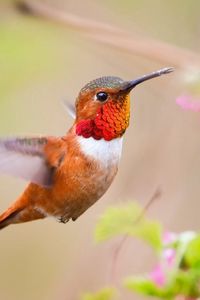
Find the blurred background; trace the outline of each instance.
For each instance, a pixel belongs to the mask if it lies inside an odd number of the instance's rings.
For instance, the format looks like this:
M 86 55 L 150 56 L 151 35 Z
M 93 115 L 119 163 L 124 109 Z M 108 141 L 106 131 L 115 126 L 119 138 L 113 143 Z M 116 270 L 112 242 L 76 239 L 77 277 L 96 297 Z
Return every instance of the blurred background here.
M 138 299 L 121 288 L 121 279 L 125 276 L 148 271 L 154 263 L 154 258 L 145 245 L 136 241 L 126 240 L 115 262 L 115 275 L 111 271 L 114 253 L 119 245 L 120 239 L 113 240 L 107 244 L 95 245 L 93 238 L 95 224 L 106 207 L 130 200 L 137 200 L 141 205 L 145 205 L 157 188 L 161 187 L 162 195 L 149 209 L 148 216 L 159 220 L 166 229 L 176 231 L 199 229 L 200 189 L 200 157 L 199 153 L 200 145 L 199 133 L 200 127 L 200 113 L 186 111 L 176 105 L 176 98 L 186 94 L 200 101 L 200 86 L 199 82 L 200 68 L 200 23 L 199 18 L 200 2 L 196 0 L 169 1 L 103 0 L 45 0 L 36 0 L 28 2 L 33 14 L 28 13 L 27 7 L 8 0 L 1 0 L 0 5 L 0 136 L 10 136 L 34 134 L 63 135 L 71 125 L 73 121 L 64 110 L 61 104 L 64 99 L 73 103 L 81 87 L 90 80 L 105 75 L 115 75 L 128 80 L 166 66 L 174 66 L 177 70 L 168 76 L 149 81 L 137 87 L 132 93 L 131 122 L 125 138 L 123 152 L 118 175 L 111 187 L 104 197 L 75 222 L 70 222 L 66 225 L 60 224 L 51 219 L 8 227 L 0 233 L 0 299 L 7 300 L 56 300 L 77 300 L 85 291 L 94 291 L 106 285 L 116 285 L 122 290 L 119 299 Z M 19 179 L 1 175 L 0 184 L 1 212 L 17 198 L 27 183 Z

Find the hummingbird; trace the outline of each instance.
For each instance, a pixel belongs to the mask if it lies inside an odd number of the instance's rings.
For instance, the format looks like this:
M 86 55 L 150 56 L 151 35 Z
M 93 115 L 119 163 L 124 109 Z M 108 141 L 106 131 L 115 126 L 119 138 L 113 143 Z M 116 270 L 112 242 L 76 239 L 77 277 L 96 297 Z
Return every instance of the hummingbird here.
M 62 223 L 66 223 L 71 219 L 74 221 L 99 199 L 107 190 L 111 184 L 117 172 L 122 150 L 123 137 L 126 130 L 129 125 L 130 111 L 130 94 L 131 90 L 144 81 L 172 72 L 174 68 L 165 68 L 130 81 L 125 81 L 118 77 L 107 76 L 96 79 L 88 83 L 81 89 L 75 102 L 75 119 L 73 125 L 64 136 L 58 137 L 49 136 L 29 137 L 21 137 L 0 139 L 0 172 L 20 177 L 30 182 L 22 194 L 5 212 L 0 215 L 0 230 L 11 224 L 16 224 L 41 219 L 48 217 L 54 217 Z

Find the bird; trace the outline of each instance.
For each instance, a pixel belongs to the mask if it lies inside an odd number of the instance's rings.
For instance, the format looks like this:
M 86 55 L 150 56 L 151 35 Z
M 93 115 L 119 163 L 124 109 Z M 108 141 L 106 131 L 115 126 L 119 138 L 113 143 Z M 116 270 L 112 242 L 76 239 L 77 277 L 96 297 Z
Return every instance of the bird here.
M 70 219 L 74 221 L 99 199 L 103 196 L 113 181 L 117 173 L 122 150 L 123 139 L 125 132 L 129 125 L 130 113 L 130 92 L 139 84 L 147 80 L 172 72 L 173 68 L 169 67 L 145 75 L 133 80 L 127 81 L 115 76 L 104 76 L 91 81 L 84 86 L 80 91 L 75 102 L 75 118 L 71 127 L 65 135 L 60 137 L 48 136 L 42 136 L 7 138 L 0 138 L 0 172 L 11 175 L 20 177 L 30 182 L 23 192 L 11 206 L 0 215 L 0 230 L 12 224 L 17 224 L 45 218 L 48 217 L 53 217 L 62 223 L 67 223 Z

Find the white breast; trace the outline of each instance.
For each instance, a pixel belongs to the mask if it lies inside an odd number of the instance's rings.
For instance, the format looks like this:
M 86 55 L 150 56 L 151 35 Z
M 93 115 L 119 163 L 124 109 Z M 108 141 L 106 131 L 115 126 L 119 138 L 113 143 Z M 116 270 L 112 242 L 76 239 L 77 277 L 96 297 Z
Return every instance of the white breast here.
M 77 139 L 81 149 L 83 152 L 85 154 L 93 159 L 97 160 L 97 161 L 101 162 L 104 167 L 107 167 L 113 164 L 118 164 L 121 156 L 123 138 L 117 138 L 110 141 L 106 141 L 103 139 L 99 140 L 95 140 L 95 139 L 91 137 L 89 138 L 85 138 L 81 136 L 78 136 Z

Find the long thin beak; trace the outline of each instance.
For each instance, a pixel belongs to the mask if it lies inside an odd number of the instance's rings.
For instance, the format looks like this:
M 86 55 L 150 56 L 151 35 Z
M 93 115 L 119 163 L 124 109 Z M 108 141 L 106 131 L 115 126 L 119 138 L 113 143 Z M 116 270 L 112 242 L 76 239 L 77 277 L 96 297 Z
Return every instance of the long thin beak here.
M 127 91 L 127 92 L 131 91 L 134 87 L 143 82 L 150 79 L 158 77 L 162 75 L 170 73 L 174 71 L 174 68 L 170 67 L 169 67 L 156 71 L 149 74 L 144 75 L 141 77 L 131 81 L 126 82 L 122 88 L 121 90 L 123 91 Z

